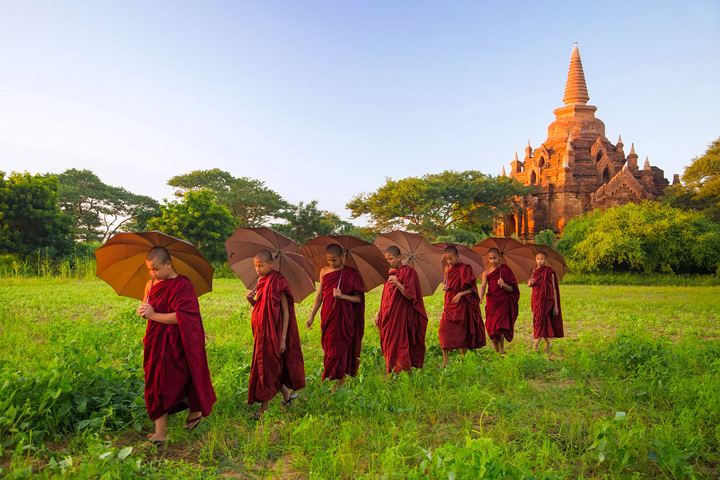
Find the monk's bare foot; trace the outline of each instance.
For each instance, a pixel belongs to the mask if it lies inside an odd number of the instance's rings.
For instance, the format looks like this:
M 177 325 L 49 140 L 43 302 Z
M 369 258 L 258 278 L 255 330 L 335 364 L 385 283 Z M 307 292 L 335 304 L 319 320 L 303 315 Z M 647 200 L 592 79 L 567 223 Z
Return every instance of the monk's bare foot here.
M 260 420 L 262 417 L 264 412 L 263 412 L 260 411 L 250 415 L 250 418 L 254 420 Z
M 158 447 L 163 445 L 167 439 L 167 434 L 157 433 L 152 434 L 147 437 L 148 442 L 142 444 L 141 447 L 146 448 L 152 446 Z

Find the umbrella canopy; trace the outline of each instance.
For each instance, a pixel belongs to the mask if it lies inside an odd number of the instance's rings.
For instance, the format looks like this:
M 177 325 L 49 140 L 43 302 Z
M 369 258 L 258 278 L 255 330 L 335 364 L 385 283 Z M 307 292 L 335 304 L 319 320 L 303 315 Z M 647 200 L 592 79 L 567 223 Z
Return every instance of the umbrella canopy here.
M 381 252 L 385 252 L 390 246 L 397 246 L 404 257 L 401 262 L 415 269 L 418 274 L 423 297 L 432 295 L 444 278 L 441 258 L 436 249 L 421 235 L 403 231 L 395 231 L 379 235 L 374 242 Z
M 338 235 L 334 236 L 319 236 L 301 246 L 304 255 L 313 263 L 315 279 L 319 280 L 320 272 L 327 264 L 325 251 L 327 246 L 334 243 L 339 244 L 347 254 L 346 264 L 358 270 L 366 292 L 385 282 L 388 277 L 389 265 L 377 246 L 348 235 Z
M 536 254 L 541 251 L 545 252 L 547 256 L 547 260 L 546 265 L 552 268 L 555 272 L 559 282 L 568 271 L 564 256 L 548 246 L 533 244 L 529 244 L 535 255 Z
M 472 247 L 473 251 L 482 256 L 485 268 L 489 268 L 489 261 L 487 257 L 488 251 L 492 248 L 497 248 L 501 253 L 501 262 L 507 265 L 512 271 L 518 282 L 527 281 L 536 267 L 535 254 L 530 246 L 519 242 L 511 238 L 500 237 L 498 238 L 488 238 Z
M 94 252 L 97 263 L 96 275 L 107 283 L 120 295 L 144 301 L 144 291 L 146 283 L 151 277 L 145 262 L 147 254 L 152 247 L 161 246 L 167 249 L 170 254 L 175 271 L 179 274 L 186 276 L 192 284 L 198 296 L 211 291 L 214 268 L 191 243 L 166 235 L 158 231 L 132 233 L 119 233 L 114 235 L 103 245 Z
M 471 266 L 474 274 L 477 278 L 480 278 L 485 269 L 484 266 L 484 262 L 481 256 L 466 245 L 447 242 L 441 242 L 433 244 L 433 246 L 440 255 L 442 259 L 443 271 L 445 270 L 447 263 L 444 257 L 444 251 L 449 246 L 454 246 L 457 248 L 459 257 L 461 261 Z
M 225 243 L 230 268 L 235 272 L 248 289 L 254 289 L 259 279 L 254 264 L 254 256 L 262 250 L 269 250 L 273 256 L 273 269 L 279 271 L 287 280 L 290 286 L 295 303 L 299 303 L 310 294 L 315 291 L 313 265 L 302 253 L 299 246 L 291 239 L 267 227 L 260 227 L 256 228 L 238 228 Z

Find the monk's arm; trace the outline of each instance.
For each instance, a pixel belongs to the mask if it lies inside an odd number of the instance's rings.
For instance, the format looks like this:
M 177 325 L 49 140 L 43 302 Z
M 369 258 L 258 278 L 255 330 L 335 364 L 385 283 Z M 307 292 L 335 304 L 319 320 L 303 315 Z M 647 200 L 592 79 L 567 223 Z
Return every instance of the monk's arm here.
M 551 275 L 552 288 L 554 299 L 554 310 L 558 310 L 558 306 L 557 293 L 556 286 L 555 281 L 556 283 L 555 275 Z
M 482 277 L 480 290 L 479 295 L 481 302 L 483 298 L 484 298 L 487 286 L 487 276 L 485 272 L 483 272 Z
M 163 313 L 159 313 L 155 312 L 151 305 L 145 312 L 145 318 L 158 323 L 167 324 L 178 324 L 176 312 Z
M 337 298 L 351 302 L 357 304 L 362 302 L 362 296 L 354 291 L 349 294 L 350 295 L 342 294 L 337 297 Z
M 289 321 L 289 310 L 287 297 L 284 291 L 281 295 L 282 319 L 282 330 L 280 346 L 280 353 L 283 353 L 286 348 L 286 340 Z
M 506 291 L 510 293 L 514 291 L 514 288 L 506 283 L 505 282 L 502 286 L 502 288 Z
M 409 299 L 412 299 L 412 297 L 406 293 L 406 291 L 404 285 L 396 278 L 398 277 L 392 276 L 394 277 L 394 281 L 393 282 L 397 288 L 403 296 Z M 355 302 L 353 303 L 357 303 L 359 302 Z
M 323 291 L 322 279 L 319 284 L 317 292 L 310 315 L 309 319 L 307 320 L 306 325 L 309 328 L 311 328 L 313 322 L 316 314 L 320 307 L 322 303 L 322 289 Z

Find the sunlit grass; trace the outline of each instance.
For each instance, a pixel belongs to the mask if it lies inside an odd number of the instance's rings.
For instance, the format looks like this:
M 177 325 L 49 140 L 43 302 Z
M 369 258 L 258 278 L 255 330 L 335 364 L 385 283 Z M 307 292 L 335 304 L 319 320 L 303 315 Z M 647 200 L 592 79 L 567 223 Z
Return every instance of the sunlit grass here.
M 117 296 L 103 281 L 0 279 L 0 383 L 1 474 L 13 476 L 96 478 L 98 472 L 117 471 L 116 478 L 220 477 L 231 473 L 236 478 L 417 478 L 424 472 L 428 478 L 470 478 L 533 475 L 538 478 L 614 477 L 663 478 L 712 478 L 720 474 L 720 379 L 720 288 L 712 287 L 563 285 L 561 289 L 567 338 L 556 341 L 550 355 L 531 353 L 532 331 L 528 289 L 523 288 L 516 336 L 503 359 L 487 347 L 462 357 L 455 352 L 447 369 L 435 369 L 442 361 L 436 332 L 442 305 L 442 293 L 426 299 L 429 318 L 426 367 L 386 379 L 376 330 L 371 323 L 379 303 L 379 290 L 367 295 L 367 324 L 359 375 L 332 395 L 329 384 L 321 382 L 322 360 L 319 328 L 304 328 L 312 298 L 297 307 L 308 384 L 292 409 L 285 409 L 275 400 L 261 422 L 248 418 L 258 407 L 246 404 L 252 344 L 245 290 L 238 280 L 216 279 L 213 292 L 200 298 L 206 332 L 209 363 L 218 399 L 213 412 L 195 433 L 181 430 L 184 413 L 171 420 L 170 443 L 157 451 L 138 448 L 150 426 L 142 404 L 142 339 L 146 324 L 134 314 L 138 301 Z M 31 389 L 26 379 L 34 378 L 37 386 Z M 103 388 L 112 390 L 113 395 L 100 395 Z

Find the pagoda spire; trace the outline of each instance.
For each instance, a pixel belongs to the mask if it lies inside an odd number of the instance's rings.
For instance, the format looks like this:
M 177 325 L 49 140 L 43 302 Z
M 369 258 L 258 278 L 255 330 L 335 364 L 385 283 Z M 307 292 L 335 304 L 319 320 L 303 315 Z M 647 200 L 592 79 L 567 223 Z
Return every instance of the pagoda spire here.
M 563 101 L 567 105 L 579 104 L 584 106 L 589 101 L 589 97 L 578 47 L 576 43 L 572 51 L 571 60 L 569 70 Z
M 502 167 L 502 171 L 501 176 L 505 177 L 506 175 L 507 177 L 504 165 Z

